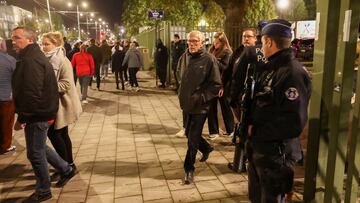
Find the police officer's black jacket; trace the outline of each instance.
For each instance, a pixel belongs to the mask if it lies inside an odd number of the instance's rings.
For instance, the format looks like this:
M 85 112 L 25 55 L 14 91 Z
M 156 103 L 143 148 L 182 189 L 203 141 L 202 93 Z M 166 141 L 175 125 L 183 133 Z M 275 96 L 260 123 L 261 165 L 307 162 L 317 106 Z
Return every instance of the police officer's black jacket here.
M 179 96 L 180 107 L 184 112 L 194 114 L 202 114 L 206 113 L 209 109 L 209 101 L 216 97 L 221 87 L 221 81 L 219 69 L 218 65 L 217 60 L 214 56 L 208 53 L 205 49 L 201 49 L 196 53 L 192 53 L 192 54 L 187 51 L 183 54 L 179 60 L 178 67 L 177 69 L 180 70 L 180 74 L 181 78 L 178 97 Z
M 232 74 L 232 78 L 230 92 L 231 102 L 230 102 L 233 107 L 240 102 L 240 99 L 244 89 L 244 82 L 245 82 L 248 65 L 248 64 L 252 65 L 256 72 L 255 77 L 256 78 L 260 75 L 263 69 L 264 63 L 265 65 L 266 60 L 263 56 L 262 50 L 261 49 L 261 45 L 257 44 L 257 45 L 249 47 L 245 47 L 240 57 L 237 61 L 234 61 L 234 65 Z M 252 72 L 249 73 L 252 74 Z
M 256 84 L 255 100 L 253 103 L 253 107 L 251 110 L 251 122 L 253 125 L 251 140 L 260 142 L 277 141 L 282 141 L 291 138 L 298 137 L 301 133 L 307 121 L 307 109 L 309 100 L 311 93 L 311 82 L 308 74 L 305 68 L 294 57 L 291 49 L 285 49 L 276 53 L 268 58 L 268 62 L 265 66 L 262 74 Z
M 57 111 L 58 111 L 59 99 L 58 87 L 57 82 L 53 68 L 37 44 L 31 44 L 20 51 L 19 58 L 12 78 L 13 98 L 14 98 L 15 110 L 18 115 L 18 121 L 21 123 L 27 123 L 43 121 L 47 121 L 55 119 Z

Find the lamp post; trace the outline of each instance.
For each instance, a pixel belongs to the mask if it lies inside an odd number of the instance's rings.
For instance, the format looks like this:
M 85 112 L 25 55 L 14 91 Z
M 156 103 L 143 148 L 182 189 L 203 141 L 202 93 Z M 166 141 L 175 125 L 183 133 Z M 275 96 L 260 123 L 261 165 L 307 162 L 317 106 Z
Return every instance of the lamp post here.
M 52 27 L 52 22 L 50 9 L 50 5 L 49 0 L 47 0 L 47 6 L 49 19 L 50 27 L 51 32 L 53 30 Z
M 81 40 L 81 35 L 80 20 L 79 5 L 78 1 L 77 3 L 76 1 L 76 10 L 77 14 L 78 30 L 78 40 Z M 87 6 L 88 6 L 86 2 L 83 2 L 82 5 L 85 9 Z M 70 6 L 71 8 L 72 4 L 70 1 L 68 4 L 69 8 Z

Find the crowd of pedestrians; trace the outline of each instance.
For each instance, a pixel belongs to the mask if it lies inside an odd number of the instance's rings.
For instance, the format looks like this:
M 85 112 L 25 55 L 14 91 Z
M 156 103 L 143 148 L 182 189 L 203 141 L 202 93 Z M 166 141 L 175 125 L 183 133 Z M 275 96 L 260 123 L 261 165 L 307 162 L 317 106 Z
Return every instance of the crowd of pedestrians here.
M 208 121 L 209 139 L 214 140 L 222 134 L 230 137 L 237 136 L 235 123 L 240 122 L 245 111 L 250 116 L 246 123 L 246 157 L 248 161 L 240 172 L 249 172 L 249 197 L 252 202 L 283 202 L 286 193 L 292 190 L 293 168 L 295 162 L 301 159 L 301 146 L 298 138 L 307 120 L 307 107 L 311 92 L 311 84 L 307 73 L 295 59 L 290 48 L 291 26 L 287 21 L 278 19 L 267 21 L 260 21 L 258 30 L 249 27 L 242 31 L 242 45 L 233 51 L 224 32 L 216 32 L 208 51 L 205 45 L 205 34 L 199 31 L 191 31 L 187 37 L 187 47 L 181 40 L 178 34 L 174 34 L 174 41 L 171 47 L 171 64 L 183 117 L 183 129 L 176 135 L 187 138 L 187 150 L 184 162 L 184 184 L 193 184 L 197 151 L 202 153 L 201 162 L 207 161 L 214 148 L 210 142 L 202 136 L 204 124 Z M 0 100 L 1 132 L 0 153 L 6 153 L 16 150 L 16 146 L 11 145 L 12 129 L 19 130 L 24 129 L 26 141 L 27 157 L 32 165 L 36 180 L 35 192 L 27 198 L 25 202 L 39 202 L 52 198 L 50 187 L 52 181 L 56 181 L 55 187 L 62 187 L 78 172 L 72 154 L 72 143 L 69 133 L 68 126 L 77 121 L 82 111 L 82 105 L 88 104 L 88 87 L 92 88 L 92 81 L 96 79 L 96 89 L 101 92 L 101 82 L 108 78 L 110 70 L 115 74 L 115 89 L 140 91 L 136 73 L 144 67 L 144 60 L 136 41 L 122 40 L 111 46 L 104 39 L 99 46 L 93 38 L 88 41 L 74 43 L 73 48 L 59 32 L 44 33 L 40 38 L 41 46 L 37 44 L 37 37 L 33 31 L 24 27 L 17 27 L 12 32 L 12 44 L 16 54 L 16 59 L 8 54 L 5 40 L 0 38 Z M 158 38 L 154 55 L 157 76 L 160 82 L 159 88 L 165 88 L 166 82 L 169 50 Z M 244 97 L 248 95 L 247 89 L 251 92 L 251 101 L 246 109 L 243 108 Z M 218 113 L 220 109 L 225 129 L 220 131 Z M 54 168 L 55 172 L 49 176 L 48 163 Z M 46 141 L 48 136 L 55 150 L 47 146 Z M 79 81 L 81 96 L 77 93 L 76 82 Z M 228 166 L 234 170 L 233 163 Z M 284 123 L 288 124 L 286 128 L 282 127 Z M 15 122 L 15 112 L 18 118 Z

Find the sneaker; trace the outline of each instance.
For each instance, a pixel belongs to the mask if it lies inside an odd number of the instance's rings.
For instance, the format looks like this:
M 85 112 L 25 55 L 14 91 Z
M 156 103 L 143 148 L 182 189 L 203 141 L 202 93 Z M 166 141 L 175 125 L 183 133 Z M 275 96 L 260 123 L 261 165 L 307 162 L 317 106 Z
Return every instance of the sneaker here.
M 185 137 L 186 136 L 185 133 L 185 129 L 181 129 L 180 131 L 176 133 L 176 136 L 179 137 Z
M 234 132 L 231 133 L 227 136 L 232 137 L 234 136 Z
M 212 140 L 214 140 L 219 137 L 219 136 L 218 132 L 217 134 L 209 134 L 209 138 Z
M 16 150 L 16 146 L 13 145 L 8 148 L 2 151 L 0 151 L 0 154 L 7 154 L 8 153 Z
M 70 172 L 66 174 L 61 176 L 60 180 L 54 185 L 57 187 L 63 187 L 69 180 L 75 176 L 78 172 L 75 168 L 71 167 L 71 171 Z
M 88 101 L 86 100 L 82 100 L 83 105 L 84 104 L 88 104 Z
M 135 91 L 138 92 L 140 91 L 140 88 L 139 87 L 135 87 Z
M 27 203 L 36 203 L 45 201 L 52 198 L 52 196 L 51 192 L 43 193 L 34 192 L 33 194 L 32 194 L 22 202 Z

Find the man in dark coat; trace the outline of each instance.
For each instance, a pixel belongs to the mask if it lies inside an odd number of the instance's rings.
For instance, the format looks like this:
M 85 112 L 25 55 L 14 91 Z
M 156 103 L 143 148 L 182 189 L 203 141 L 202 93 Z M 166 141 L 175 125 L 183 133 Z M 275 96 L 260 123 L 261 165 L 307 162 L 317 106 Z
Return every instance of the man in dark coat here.
M 95 44 L 95 39 L 91 39 L 90 41 L 91 45 L 90 46 L 87 50 L 88 53 L 91 54 L 94 60 L 95 70 L 95 74 L 97 86 L 97 89 L 100 90 L 100 83 L 101 79 L 100 74 L 100 66 L 102 62 L 103 58 L 102 52 L 100 48 Z M 89 85 L 91 86 L 92 81 L 92 77 Z
M 22 27 L 17 27 L 12 32 L 12 38 L 15 50 L 19 55 L 19 60 L 16 65 L 12 80 L 13 95 L 15 107 L 15 112 L 19 115 L 13 129 L 18 130 L 25 129 L 25 138 L 26 142 L 27 156 L 32 165 L 37 180 L 35 192 L 24 201 L 27 202 L 40 202 L 52 198 L 50 187 L 51 185 L 49 175 L 48 162 L 61 174 L 61 178 L 56 184 L 57 187 L 63 187 L 75 174 L 75 170 L 52 149 L 46 145 L 47 133 L 49 127 L 56 117 L 59 103 L 59 97 L 57 81 L 52 66 L 39 47 L 35 42 L 36 41 L 35 32 L 29 29 Z
M 172 68 L 174 76 L 176 83 L 176 90 L 177 90 L 179 86 L 179 82 L 178 75 L 177 66 L 179 59 L 185 51 L 186 47 L 185 46 L 180 39 L 180 37 L 178 34 L 174 34 L 174 41 L 172 47 Z
M 213 148 L 202 136 L 202 130 L 208 113 L 211 100 L 218 96 L 219 91 L 221 87 L 221 79 L 217 59 L 206 51 L 204 47 L 205 42 L 205 38 L 204 34 L 198 31 L 193 31 L 188 34 L 188 41 L 189 49 L 183 54 L 178 63 L 180 74 L 179 100 L 180 106 L 186 116 L 185 127 L 188 140 L 188 147 L 184 164 L 185 175 L 184 182 L 186 184 L 191 184 L 193 180 L 195 168 L 194 166 L 197 152 L 199 150 L 202 152 L 203 156 L 200 161 L 206 161 Z
M 161 83 L 162 84 L 158 87 L 165 88 L 166 77 L 167 73 L 168 55 L 168 49 L 166 48 L 161 40 L 162 39 L 158 39 L 156 45 L 155 59 L 156 65 L 157 76 L 159 77 Z

